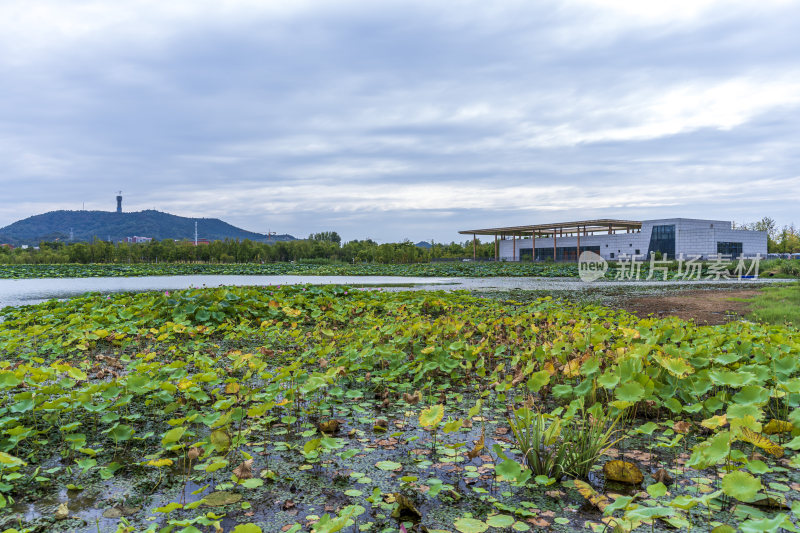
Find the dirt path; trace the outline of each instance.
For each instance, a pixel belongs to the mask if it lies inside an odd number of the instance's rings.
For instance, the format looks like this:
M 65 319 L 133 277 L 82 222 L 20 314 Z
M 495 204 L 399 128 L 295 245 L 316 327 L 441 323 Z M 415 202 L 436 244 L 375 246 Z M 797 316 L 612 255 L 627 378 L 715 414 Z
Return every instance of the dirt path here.
M 698 324 L 713 325 L 726 323 L 740 318 L 747 313 L 749 303 L 730 300 L 734 298 L 751 298 L 757 294 L 758 290 L 748 290 L 695 290 L 660 296 L 650 296 L 630 298 L 620 302 L 620 307 L 641 317 L 645 317 L 651 314 L 658 317 L 671 316 L 676 316 L 685 320 L 693 320 Z

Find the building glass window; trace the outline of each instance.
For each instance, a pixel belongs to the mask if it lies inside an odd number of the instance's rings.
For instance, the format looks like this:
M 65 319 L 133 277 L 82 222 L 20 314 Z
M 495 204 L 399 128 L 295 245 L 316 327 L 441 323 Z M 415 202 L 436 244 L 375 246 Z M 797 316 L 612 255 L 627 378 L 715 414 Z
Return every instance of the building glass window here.
M 670 225 L 655 225 L 652 229 L 648 251 L 648 255 L 658 251 L 663 255 L 665 254 L 669 257 L 675 257 L 675 224 Z
M 577 251 L 577 247 L 556 247 L 556 261 L 577 261 L 578 257 Z M 550 247 L 536 248 L 535 261 L 553 260 L 553 249 Z M 581 252 L 590 251 L 600 254 L 600 246 L 581 246 L 580 248 Z M 526 249 L 520 251 L 528 257 L 530 257 L 531 250 Z
M 717 254 L 725 256 L 729 256 L 733 258 L 739 258 L 742 254 L 742 242 L 717 242 Z

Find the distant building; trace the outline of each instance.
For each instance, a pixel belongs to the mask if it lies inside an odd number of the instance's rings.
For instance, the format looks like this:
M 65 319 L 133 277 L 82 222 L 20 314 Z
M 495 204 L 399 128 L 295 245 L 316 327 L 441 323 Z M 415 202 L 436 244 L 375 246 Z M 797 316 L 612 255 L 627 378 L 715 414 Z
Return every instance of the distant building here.
M 631 258 L 645 259 L 656 252 L 669 259 L 697 257 L 707 259 L 722 256 L 733 258 L 761 256 L 765 257 L 767 253 L 767 232 L 734 229 L 730 221 L 673 218 L 642 221 L 613 220 L 609 219 L 459 231 L 462 234 L 471 234 L 476 243 L 476 235 L 491 235 L 495 237 L 495 259 L 508 261 L 535 260 L 577 261 L 580 252 L 592 251 L 606 259 L 615 260 Z
M 126 237 L 123 242 L 130 243 L 147 243 L 152 241 L 152 238 L 148 237 L 134 236 L 130 237 Z
M 14 246 L 10 244 L 5 243 L 1 243 L 3 244 L 0 244 L 0 247 L 4 247 L 10 249 L 14 249 Z

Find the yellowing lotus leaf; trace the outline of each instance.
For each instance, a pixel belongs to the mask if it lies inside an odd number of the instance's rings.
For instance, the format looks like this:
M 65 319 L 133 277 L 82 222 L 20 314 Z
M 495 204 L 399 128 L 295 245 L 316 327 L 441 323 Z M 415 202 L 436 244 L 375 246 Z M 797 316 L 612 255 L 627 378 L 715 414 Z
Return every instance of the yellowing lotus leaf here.
M 690 374 L 694 373 L 694 368 L 684 359 L 680 357 L 674 357 L 654 355 L 654 359 L 665 369 L 674 376 L 682 378 Z
M 599 493 L 591 487 L 588 483 L 578 480 L 574 480 L 574 486 L 583 497 L 602 512 L 612 502 L 604 495 Z
M 159 468 L 165 466 L 169 466 L 173 464 L 173 460 L 166 458 L 162 458 L 155 460 L 151 460 L 146 463 L 147 465 L 152 466 Z
M 784 448 L 775 443 L 767 437 L 753 431 L 746 427 L 740 427 L 739 440 L 750 443 L 764 450 L 768 453 L 778 458 L 784 457 Z
M 435 426 L 442 420 L 444 413 L 444 406 L 440 404 L 422 410 L 419 416 L 420 425 L 424 427 Z
M 193 386 L 195 384 L 191 381 L 187 380 L 181 380 L 178 384 L 178 388 L 181 390 L 185 390 Z
M 624 328 L 620 328 L 624 336 L 629 338 L 636 339 L 640 338 L 640 333 L 638 330 L 630 328 L 626 328 L 622 327 Z
M 576 358 L 569 361 L 564 367 L 563 372 L 566 377 L 577 377 L 580 373 L 580 369 L 581 363 L 580 358 Z
M 701 424 L 704 427 L 708 429 L 716 429 L 720 427 L 724 427 L 728 423 L 727 418 L 727 414 L 720 415 L 716 415 L 702 421 Z
M 641 471 L 638 467 L 631 463 L 619 460 L 614 460 L 606 463 L 603 468 L 604 473 L 607 479 L 624 483 L 637 485 L 643 482 L 644 477 Z
M 763 433 L 770 435 L 774 434 L 787 433 L 791 432 L 793 430 L 793 426 L 791 422 L 773 419 L 763 427 Z

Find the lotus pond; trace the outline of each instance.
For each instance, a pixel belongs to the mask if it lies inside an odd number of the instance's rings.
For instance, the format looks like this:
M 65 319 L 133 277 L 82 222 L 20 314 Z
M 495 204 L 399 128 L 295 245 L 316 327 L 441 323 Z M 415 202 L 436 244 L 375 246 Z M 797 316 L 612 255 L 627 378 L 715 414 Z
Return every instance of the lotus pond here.
M 0 265 L 0 279 L 56 278 L 111 277 L 202 275 L 273 275 L 364 276 L 456 277 L 509 277 L 532 276 L 555 277 L 578 277 L 577 264 L 516 263 L 496 262 L 441 262 L 437 263 L 392 264 L 352 264 L 338 263 L 318 265 L 305 263 L 229 264 L 182 263 L 98 264 L 50 264 Z
M 2 310 L 5 319 L 0 325 L 0 531 L 328 532 L 343 531 L 430 532 L 687 530 L 797 531 L 800 510 L 800 332 L 739 321 L 709 328 L 673 319 L 640 319 L 621 311 L 545 298 L 527 302 L 474 297 L 464 292 L 395 292 L 307 286 L 276 288 L 229 287 L 82 297 Z
M 480 278 L 503 277 L 555 277 L 578 278 L 578 265 L 573 263 L 487 262 L 470 262 L 449 261 L 443 262 L 400 264 L 360 263 L 353 264 L 341 263 L 318 264 L 304 263 L 250 263 L 228 264 L 198 263 L 134 263 L 130 264 L 110 263 L 88 264 L 0 264 L 0 279 L 63 278 L 86 278 L 201 275 L 246 276 L 391 276 L 418 277 L 467 277 Z M 737 272 L 738 262 L 724 263 L 707 262 L 694 264 L 691 271 L 687 264 L 672 261 L 653 266 L 652 277 L 649 263 L 643 262 L 634 269 L 630 264 L 612 263 L 604 277 L 608 279 L 630 280 L 635 279 L 677 280 L 694 279 L 717 280 L 727 275 L 734 279 L 740 274 L 752 274 L 757 271 L 751 262 L 747 261 L 742 270 Z M 783 267 L 793 264 L 774 261 L 762 261 L 759 267 L 769 277 L 798 277 L 795 270 L 782 271 Z

